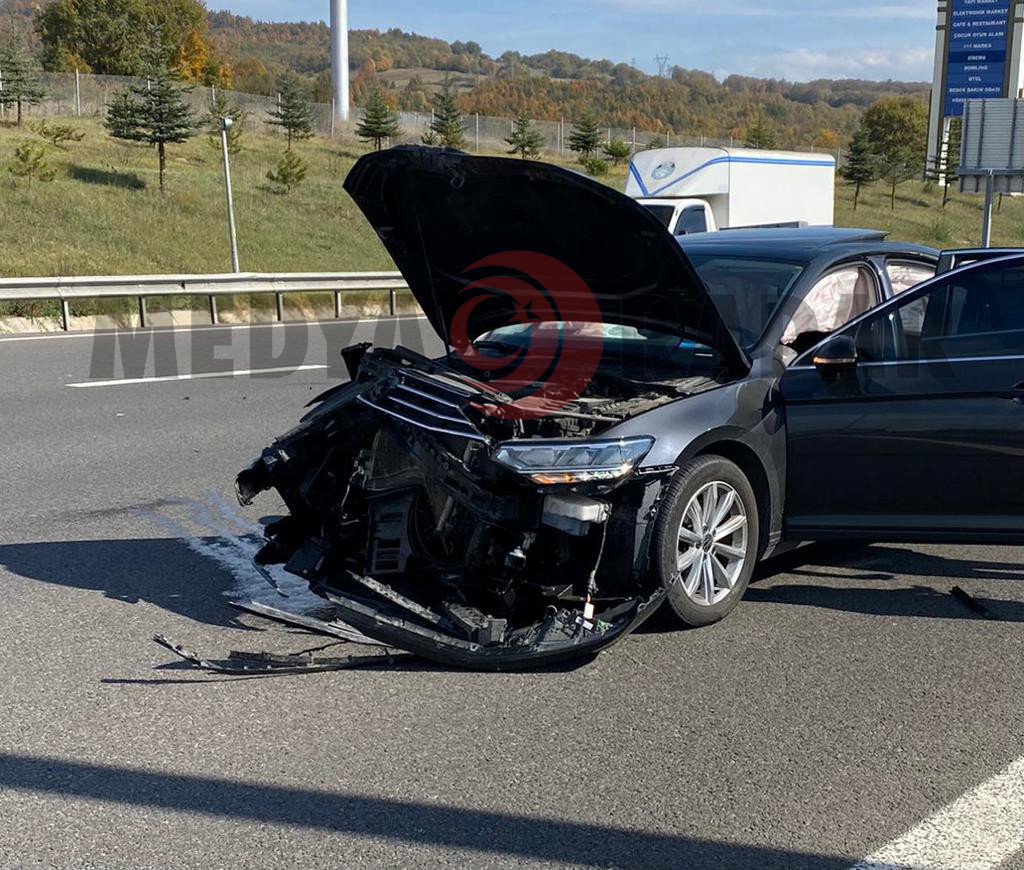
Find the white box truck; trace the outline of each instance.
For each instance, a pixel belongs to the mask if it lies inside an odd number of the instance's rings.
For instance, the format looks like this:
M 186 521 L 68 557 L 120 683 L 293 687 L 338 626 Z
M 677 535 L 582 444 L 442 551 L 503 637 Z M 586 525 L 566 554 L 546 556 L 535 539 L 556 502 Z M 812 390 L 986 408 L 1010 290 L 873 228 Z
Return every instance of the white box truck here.
M 706 147 L 655 149 L 639 152 L 632 158 L 625 193 L 650 209 L 674 235 L 763 226 L 833 225 L 834 213 L 836 160 L 826 154 Z

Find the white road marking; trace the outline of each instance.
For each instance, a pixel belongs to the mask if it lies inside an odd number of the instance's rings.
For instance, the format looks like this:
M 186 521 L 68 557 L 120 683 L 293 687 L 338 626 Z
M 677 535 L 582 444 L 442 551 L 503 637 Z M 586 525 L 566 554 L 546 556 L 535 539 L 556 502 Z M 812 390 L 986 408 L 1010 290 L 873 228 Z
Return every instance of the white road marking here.
M 393 318 L 385 315 L 371 318 L 327 320 L 307 322 L 305 321 L 257 323 L 248 324 L 179 326 L 148 328 L 144 330 L 120 330 L 120 332 L 135 334 L 142 332 L 160 333 L 171 332 L 185 334 L 197 331 L 228 331 L 271 328 L 291 328 L 321 326 L 334 326 L 373 323 L 384 321 L 426 320 L 425 315 L 404 315 Z M 0 337 L 0 343 L 28 342 L 46 340 L 69 339 L 96 339 L 103 335 L 116 334 L 116 329 L 102 332 L 86 331 L 64 333 L 58 332 Z
M 223 372 L 210 372 L 181 374 L 177 375 L 91 381 L 65 384 L 68 388 L 86 388 L 131 385 L 147 383 L 172 382 L 205 379 L 228 378 L 241 376 L 328 369 L 327 364 L 308 364 L 304 365 L 273 368 L 235 370 Z
M 851 870 L 993 870 L 1024 847 L 1024 756 L 1013 762 L 1005 769 L 854 866 Z

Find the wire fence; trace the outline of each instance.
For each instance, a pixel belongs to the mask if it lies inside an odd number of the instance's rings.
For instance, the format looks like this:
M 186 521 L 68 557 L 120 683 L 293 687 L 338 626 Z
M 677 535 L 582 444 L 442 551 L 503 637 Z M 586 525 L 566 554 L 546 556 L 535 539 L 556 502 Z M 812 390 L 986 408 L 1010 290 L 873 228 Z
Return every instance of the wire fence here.
M 131 85 L 145 85 L 146 79 L 132 77 L 69 73 L 64 74 L 51 73 L 41 76 L 46 95 L 41 104 L 25 109 L 31 117 L 95 117 L 104 115 L 111 100 L 117 92 Z M 258 133 L 272 130 L 268 117 L 280 98 L 208 87 L 195 87 L 187 93 L 186 99 L 197 113 L 209 112 L 213 97 L 218 94 L 240 111 L 247 113 L 247 125 Z M 628 144 L 634 152 L 656 145 L 666 147 L 730 147 L 743 144 L 726 138 L 661 133 L 621 127 L 605 127 L 603 131 L 605 141 L 619 140 Z M 505 151 L 515 121 L 510 118 L 470 115 L 464 118 L 466 146 L 470 150 Z M 313 102 L 312 107 L 314 134 L 325 137 L 353 137 L 362 111 L 355 109 L 347 121 L 342 121 L 331 104 Z M 536 120 L 531 123 L 543 138 L 542 153 L 549 155 L 562 155 L 569 152 L 568 139 L 573 127 L 570 118 L 557 121 Z M 419 142 L 433 120 L 431 113 L 401 112 L 398 117 L 402 134 L 394 142 Z M 823 152 L 819 147 L 796 147 L 792 151 Z M 0 119 L 13 110 L 0 104 Z

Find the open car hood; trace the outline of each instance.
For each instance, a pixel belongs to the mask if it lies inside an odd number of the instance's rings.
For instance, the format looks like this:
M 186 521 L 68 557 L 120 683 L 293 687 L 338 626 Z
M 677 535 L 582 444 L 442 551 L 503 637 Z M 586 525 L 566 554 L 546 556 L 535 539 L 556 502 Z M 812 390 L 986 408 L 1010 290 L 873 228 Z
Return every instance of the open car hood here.
M 561 321 L 623 325 L 679 337 L 715 349 L 730 370 L 745 373 L 751 363 L 729 331 L 701 278 L 677 243 L 654 216 L 627 196 L 578 173 L 548 164 L 517 159 L 482 157 L 432 147 L 402 146 L 361 157 L 343 185 L 379 235 L 434 328 L 451 345 L 454 332 L 470 341 L 494 329 L 530 319 L 515 298 L 516 281 L 543 289 Z M 498 290 L 485 303 L 467 306 L 468 299 L 491 279 Z M 563 269 L 542 265 L 552 260 L 572 270 L 589 291 L 566 279 Z

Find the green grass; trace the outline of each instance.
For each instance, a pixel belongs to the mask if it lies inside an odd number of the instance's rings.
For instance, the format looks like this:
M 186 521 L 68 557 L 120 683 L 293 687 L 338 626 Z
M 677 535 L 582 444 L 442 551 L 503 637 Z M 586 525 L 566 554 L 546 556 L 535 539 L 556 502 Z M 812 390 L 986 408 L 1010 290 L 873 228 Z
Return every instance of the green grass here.
M 936 185 L 913 181 L 898 186 L 895 211 L 891 209 L 889 188 L 881 183 L 862 189 L 858 210 L 853 211 L 853 187 L 842 183 L 837 190 L 836 225 L 851 226 L 888 230 L 892 239 L 919 243 L 941 248 L 975 246 L 980 243 L 983 207 L 983 196 L 952 193 L 946 208 L 942 209 L 942 191 Z M 993 245 L 1024 246 L 1024 197 L 1006 197 L 993 218 Z
M 17 179 L 7 171 L 17 146 L 27 139 L 42 142 L 28 128 L 0 127 L 0 276 L 29 276 L 222 272 L 230 270 L 220 154 L 203 134 L 187 144 L 169 147 L 168 193 L 158 193 L 155 154 L 151 148 L 112 141 L 96 119 L 74 122 L 88 133 L 86 139 L 64 151 L 49 149 L 48 158 L 58 177 L 50 183 Z M 311 167 L 306 182 L 289 196 L 274 192 L 264 177 L 283 152 L 282 138 L 246 133 L 244 152 L 232 159 L 241 265 L 245 271 L 356 271 L 394 268 L 378 239 L 342 189 L 342 181 L 355 160 L 367 150 L 361 144 L 315 139 L 296 146 Z M 852 187 L 841 183 L 837 192 L 837 225 L 888 229 L 894 238 L 940 246 L 976 245 L 980 239 L 982 197 L 955 194 L 944 211 L 938 187 L 910 181 L 899 187 L 895 212 L 889 208 L 888 190 L 881 183 L 864 189 L 858 211 L 852 209 Z M 1007 198 L 994 220 L 994 243 L 1014 245 L 1024 242 L 1024 198 Z M 625 167 L 617 167 L 603 180 L 621 190 L 625 180 Z
M 0 267 L 1 276 L 230 272 L 221 157 L 204 134 L 182 146 L 169 146 L 168 192 L 158 192 L 155 152 L 148 147 L 111 141 L 96 120 L 78 123 L 88 138 L 65 151 L 49 150 L 48 160 L 58 175 L 52 183 L 17 179 L 7 171 L 17 146 L 27 139 L 40 140 L 26 128 L 0 127 Z M 247 271 L 324 271 L 377 270 L 394 268 L 379 241 L 342 189 L 342 180 L 363 148 L 316 139 L 297 145 L 300 155 L 311 164 L 306 183 L 288 195 L 276 194 L 264 177 L 285 150 L 280 137 L 246 135 L 244 151 L 232 160 L 241 267 Z

